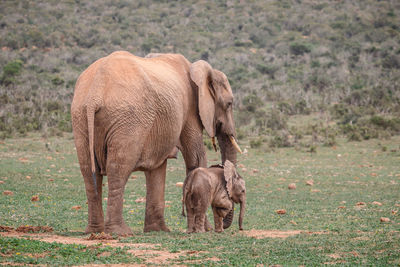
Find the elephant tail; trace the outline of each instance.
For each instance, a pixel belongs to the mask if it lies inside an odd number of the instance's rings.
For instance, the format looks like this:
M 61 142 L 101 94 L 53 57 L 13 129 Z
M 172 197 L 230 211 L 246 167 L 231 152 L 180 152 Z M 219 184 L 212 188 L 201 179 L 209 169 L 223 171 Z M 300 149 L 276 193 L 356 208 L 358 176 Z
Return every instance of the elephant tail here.
M 89 149 L 91 164 L 91 169 L 94 186 L 95 192 L 97 196 L 97 187 L 96 176 L 95 171 L 96 173 L 96 167 L 94 149 L 94 117 L 96 109 L 96 107 L 92 105 L 87 105 L 87 110 L 86 108 L 87 116 L 88 133 L 89 143 Z
M 185 210 L 186 202 L 187 192 L 188 194 L 186 187 L 188 186 L 187 184 L 189 179 L 192 174 L 193 173 L 189 173 L 186 177 L 184 181 L 183 188 L 182 186 L 183 191 L 182 206 L 182 216 L 185 217 L 186 217 Z

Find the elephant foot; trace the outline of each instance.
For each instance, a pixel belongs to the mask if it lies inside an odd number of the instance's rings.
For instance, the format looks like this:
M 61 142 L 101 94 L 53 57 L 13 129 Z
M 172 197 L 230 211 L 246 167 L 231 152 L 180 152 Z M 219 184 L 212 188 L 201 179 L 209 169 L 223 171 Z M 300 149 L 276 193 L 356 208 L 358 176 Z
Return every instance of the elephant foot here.
M 144 232 L 159 231 L 170 232 L 169 228 L 166 226 L 164 221 L 163 221 L 159 223 L 156 222 L 151 224 L 145 224 L 144 228 Z
M 106 225 L 105 232 L 111 234 L 115 234 L 119 236 L 129 236 L 133 235 L 133 232 L 124 222 L 120 224 Z
M 92 226 L 88 225 L 85 230 L 85 234 L 98 233 L 104 232 L 104 226 Z
M 223 231 L 223 229 L 215 229 L 215 232 L 218 233 L 222 233 Z

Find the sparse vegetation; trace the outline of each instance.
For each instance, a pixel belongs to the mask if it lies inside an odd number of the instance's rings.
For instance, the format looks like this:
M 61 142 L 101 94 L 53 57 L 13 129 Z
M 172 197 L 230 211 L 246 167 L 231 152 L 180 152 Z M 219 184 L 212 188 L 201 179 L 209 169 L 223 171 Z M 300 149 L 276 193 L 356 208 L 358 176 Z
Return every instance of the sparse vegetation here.
M 165 52 L 182 53 L 191 61 L 202 59 L 208 60 L 214 67 L 225 72 L 230 80 L 235 96 L 236 122 L 243 135 L 257 138 L 259 134 L 274 137 L 277 124 L 283 129 L 286 119 L 301 114 L 324 113 L 336 128 L 330 135 L 351 134 L 350 139 L 385 138 L 399 133 L 397 127 L 377 125 L 368 120 L 376 116 L 391 120 L 400 116 L 400 94 L 398 85 L 400 77 L 400 4 L 395 1 L 321 1 L 317 3 L 300 1 L 246 1 L 209 2 L 187 1 L 180 3 L 164 1 L 118 1 L 100 0 L 95 3 L 83 1 L 3 1 L 0 5 L 2 12 L 0 19 L 0 46 L 2 50 L 0 57 L 0 138 L 23 135 L 31 131 L 40 131 L 47 135 L 58 132 L 71 131 L 69 109 L 75 82 L 80 73 L 95 60 L 116 50 L 127 50 L 141 57 L 150 52 Z M 305 132 L 307 125 L 296 127 L 298 132 Z M 373 132 L 362 129 L 373 124 Z
M 241 140 L 242 149 L 247 153 L 238 156 L 238 172 L 246 180 L 247 196 L 247 205 L 243 231 L 238 230 L 237 219 L 239 212 L 235 211 L 234 224 L 222 233 L 186 234 L 186 218 L 181 216 L 182 188 L 176 185 L 183 182 L 185 175 L 184 159 L 179 155 L 177 160 L 169 160 L 165 191 L 165 220 L 171 232 L 167 233 L 159 232 L 143 233 L 145 210 L 146 183 L 143 172 L 134 173 L 127 183 L 124 199 L 124 219 L 133 230 L 134 236 L 118 240 L 95 240 L 90 242 L 84 232 L 87 222 L 87 209 L 85 189 L 74 148 L 72 134 L 67 133 L 62 137 L 49 137 L 46 141 L 37 134 L 28 133 L 27 137 L 0 141 L 0 265 L 34 264 L 56 266 L 94 264 L 112 264 L 177 265 L 248 266 L 263 265 L 318 266 L 322 264 L 330 264 L 354 266 L 395 266 L 400 264 L 399 201 L 400 175 L 398 166 L 400 136 L 396 136 L 389 140 L 365 140 L 361 142 L 349 142 L 339 137 L 334 146 L 326 146 L 313 143 L 305 137 L 300 141 L 305 143 L 297 147 L 269 148 L 269 139 L 257 138 L 249 144 Z M 7 228 L 22 226 L 26 229 L 30 226 L 39 226 L 43 229 L 54 228 L 52 233 L 3 236 Z M 208 153 L 209 165 L 220 163 L 219 153 L 209 149 Z M 105 177 L 102 197 L 107 197 L 108 186 Z M 317 131 L 322 126 L 310 127 L 309 131 Z M 103 207 L 106 211 L 107 200 L 103 200 Z M 212 224 L 212 213 L 210 208 L 209 217 Z

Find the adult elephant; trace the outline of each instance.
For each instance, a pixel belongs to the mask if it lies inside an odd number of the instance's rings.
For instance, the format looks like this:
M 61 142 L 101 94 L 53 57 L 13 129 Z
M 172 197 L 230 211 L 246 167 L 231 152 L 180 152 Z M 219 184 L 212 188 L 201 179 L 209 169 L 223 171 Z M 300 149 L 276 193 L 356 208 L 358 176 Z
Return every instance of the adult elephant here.
M 88 201 L 88 220 L 87 233 L 103 231 L 120 235 L 128 235 L 133 232 L 125 223 L 122 216 L 124 189 L 129 176 L 133 171 L 144 171 L 146 178 L 146 206 L 144 231 L 169 231 L 164 220 L 164 195 L 167 159 L 177 146 L 181 150 L 185 163 L 187 173 L 197 167 L 206 167 L 207 162 L 202 136 L 204 127 L 211 138 L 217 137 L 221 149 L 222 161 L 228 159 L 232 162 L 236 162 L 236 149 L 240 150 L 234 138 L 235 132 L 232 109 L 233 95 L 228 81 L 224 73 L 212 68 L 207 62 L 201 60 L 192 64 L 180 54 L 157 54 L 147 58 L 138 57 L 123 51 L 118 51 L 96 61 L 81 74 L 76 84 L 71 110 L 73 131 L 78 158 L 85 184 Z M 102 181 L 105 174 L 108 178 L 108 191 L 107 212 L 105 221 L 102 206 Z

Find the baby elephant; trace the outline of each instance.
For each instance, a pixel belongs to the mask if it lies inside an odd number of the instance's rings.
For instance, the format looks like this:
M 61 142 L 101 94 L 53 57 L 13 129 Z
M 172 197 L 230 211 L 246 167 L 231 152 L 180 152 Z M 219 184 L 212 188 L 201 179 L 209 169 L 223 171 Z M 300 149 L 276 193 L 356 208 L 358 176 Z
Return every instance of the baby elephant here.
M 194 170 L 186 177 L 183 188 L 183 198 L 182 213 L 185 217 L 184 208 L 186 205 L 187 217 L 188 233 L 197 232 L 206 232 L 208 223 L 206 216 L 207 208 L 211 205 L 214 217 L 215 231 L 221 232 L 232 224 L 234 203 L 240 203 L 239 229 L 243 231 L 242 224 L 245 210 L 246 200 L 246 196 L 245 181 L 237 172 L 234 165 L 230 161 L 226 160 L 224 166 L 219 165 L 208 168 L 198 168 Z

